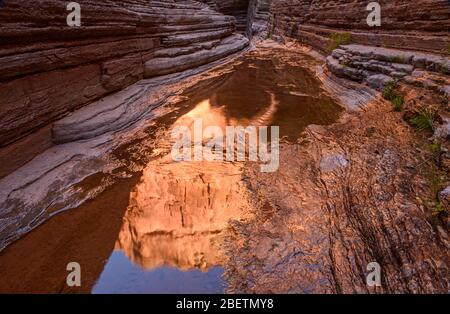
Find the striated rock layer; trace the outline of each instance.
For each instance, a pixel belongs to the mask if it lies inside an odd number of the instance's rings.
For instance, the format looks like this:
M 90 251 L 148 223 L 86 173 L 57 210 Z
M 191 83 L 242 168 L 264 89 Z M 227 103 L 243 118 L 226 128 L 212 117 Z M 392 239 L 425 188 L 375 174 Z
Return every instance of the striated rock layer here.
M 450 42 L 448 34 L 448 27 L 450 23 L 450 3 L 446 0 L 421 0 L 417 1 L 401 0 L 384 0 L 378 1 L 381 7 L 381 27 L 369 27 L 366 21 L 369 14 L 366 8 L 369 1 L 359 0 L 355 1 L 351 0 L 272 0 L 271 9 L 273 31 L 278 36 L 285 36 L 297 39 L 321 51 L 328 51 L 333 42 L 329 37 L 335 33 L 340 34 L 347 33 L 351 35 L 352 42 L 361 44 L 437 52 L 438 53 L 447 53 Z
M 269 35 L 270 8 L 271 0 L 251 0 L 249 5 L 248 14 L 247 32 L 247 36 L 251 38 L 254 36 L 261 38 L 267 38 Z
M 201 2 L 208 4 L 212 8 L 217 11 L 226 15 L 234 16 L 237 21 L 237 29 L 243 33 L 246 29 L 248 20 L 247 19 L 247 13 L 249 5 L 250 0 L 198 0 Z
M 382 92 L 386 83 L 395 80 L 401 80 L 406 83 L 416 86 L 422 86 L 441 93 L 450 96 L 450 79 L 448 75 L 450 67 L 450 58 L 427 53 L 352 44 L 350 45 L 344 45 L 339 48 L 334 50 L 327 58 L 327 66 L 330 71 L 337 76 L 342 77 L 359 82 L 364 82 L 371 87 Z
M 10 0 L 0 9 L 0 95 L 0 177 L 9 173 L 52 145 L 49 124 L 70 112 L 112 93 L 120 90 L 144 78 L 186 70 L 220 59 L 245 47 L 249 41 L 241 35 L 236 35 L 236 18 L 218 13 L 199 1 L 157 1 L 135 0 L 112 1 L 81 0 L 81 27 L 69 27 L 66 22 L 68 13 L 65 1 L 41 0 L 30 3 L 17 0 Z M 10 158 L 11 152 L 21 158 Z
M 260 37 L 265 38 L 268 36 L 268 23 L 270 15 L 270 5 L 273 0 L 198 0 L 201 2 L 205 3 L 215 10 L 224 14 L 236 17 L 237 23 L 237 30 L 243 33 L 245 32 L 247 37 L 251 38 L 255 35 L 260 35 Z

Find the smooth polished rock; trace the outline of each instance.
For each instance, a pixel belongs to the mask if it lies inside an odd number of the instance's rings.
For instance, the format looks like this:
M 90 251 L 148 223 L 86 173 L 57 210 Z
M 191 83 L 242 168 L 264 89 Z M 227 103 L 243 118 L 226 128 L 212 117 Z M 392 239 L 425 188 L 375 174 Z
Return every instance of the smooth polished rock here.
M 121 91 L 142 79 L 146 70 L 145 64 L 155 59 L 157 64 L 163 57 L 166 65 L 171 66 L 171 60 L 177 62 L 173 72 L 194 68 L 230 55 L 245 47 L 246 39 L 234 35 L 237 23 L 236 18 L 222 14 L 196 1 L 155 1 L 134 0 L 114 1 L 82 0 L 78 1 L 82 8 L 82 23 L 80 27 L 69 27 L 66 22 L 67 13 L 66 3 L 54 0 L 39 0 L 25 3 L 19 0 L 8 0 L 0 10 L 0 42 L 0 118 L 0 156 L 14 145 L 14 151 L 25 146 L 14 143 L 32 137 L 34 132 L 49 127 L 54 122 L 73 112 L 107 96 L 115 105 L 121 96 L 110 96 L 115 92 Z M 44 149 L 43 145 L 41 150 L 37 149 L 19 151 L 22 161 L 29 160 Z M 57 135 L 65 132 L 56 126 L 56 138 L 65 141 L 70 137 Z M 126 124 L 116 110 L 118 125 Z M 13 171 L 21 162 L 8 170 L 4 169 L 3 174 Z M 98 132 L 88 131 L 94 134 L 103 132 L 104 128 L 100 127 Z M 125 104 L 130 99 L 124 99 Z
M 194 52 L 190 54 L 177 56 L 172 58 L 155 58 L 145 63 L 145 68 L 144 72 L 145 78 L 168 74 L 185 70 L 186 69 L 198 66 L 217 60 L 235 52 L 241 50 L 247 46 L 249 42 L 247 38 L 241 35 L 235 35 L 221 42 L 222 43 L 210 49 L 205 49 Z

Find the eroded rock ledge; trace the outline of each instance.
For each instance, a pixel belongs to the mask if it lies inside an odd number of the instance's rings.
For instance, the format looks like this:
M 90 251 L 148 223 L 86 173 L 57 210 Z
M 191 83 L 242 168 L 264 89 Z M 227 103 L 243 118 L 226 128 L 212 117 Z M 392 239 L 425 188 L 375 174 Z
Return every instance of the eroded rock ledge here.
M 42 0 L 27 3 L 17 0 L 10 0 L 0 9 L 0 40 L 0 83 L 0 178 L 22 165 L 41 152 L 53 145 L 51 135 L 51 123 L 69 113 L 112 93 L 119 91 L 144 78 L 172 73 L 200 66 L 227 56 L 244 48 L 249 42 L 244 36 L 236 33 L 236 17 L 224 15 L 197 1 L 147 1 L 141 0 L 109 1 L 79 0 L 82 10 L 82 26 L 73 28 L 66 25 L 66 1 Z M 9 158 L 13 153 L 19 158 Z
M 382 91 L 386 83 L 393 80 L 401 80 L 410 84 L 418 86 L 422 86 L 450 95 L 450 79 L 447 77 L 450 72 L 450 58 L 434 54 L 424 53 L 413 51 L 400 50 L 352 44 L 350 45 L 344 45 L 337 49 L 335 49 L 327 59 L 327 65 L 331 72 L 340 77 L 344 77 L 359 82 L 364 82 L 373 88 Z

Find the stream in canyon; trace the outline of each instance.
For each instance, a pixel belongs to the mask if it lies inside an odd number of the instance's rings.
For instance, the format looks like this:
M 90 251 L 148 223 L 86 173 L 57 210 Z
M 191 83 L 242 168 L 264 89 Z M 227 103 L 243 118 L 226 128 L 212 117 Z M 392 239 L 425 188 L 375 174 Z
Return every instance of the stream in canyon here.
M 311 124 L 326 125 L 336 121 L 342 109 L 321 87 L 321 82 L 314 76 L 312 68 L 318 64 L 310 56 L 290 51 L 263 48 L 250 52 L 227 65 L 229 69 L 221 75 L 205 81 L 185 91 L 178 102 L 160 110 L 160 114 L 152 119 L 143 131 L 146 136 L 134 139 L 114 150 L 110 159 L 116 165 L 112 173 L 95 173 L 76 185 L 87 192 L 108 181 L 101 193 L 78 206 L 56 215 L 4 249 L 0 254 L 0 291 L 37 292 L 147 293 L 219 293 L 227 291 L 227 284 L 223 278 L 223 267 L 228 258 L 222 249 L 223 236 L 229 222 L 245 216 L 251 205 L 243 178 L 246 162 L 199 161 L 173 162 L 170 152 L 173 143 L 169 132 L 176 126 L 192 127 L 194 119 L 203 119 L 203 126 L 217 126 L 224 130 L 226 126 L 279 126 L 281 142 L 287 145 L 300 142 L 304 128 Z M 66 264 L 77 261 L 81 266 L 82 284 L 81 289 L 66 287 Z

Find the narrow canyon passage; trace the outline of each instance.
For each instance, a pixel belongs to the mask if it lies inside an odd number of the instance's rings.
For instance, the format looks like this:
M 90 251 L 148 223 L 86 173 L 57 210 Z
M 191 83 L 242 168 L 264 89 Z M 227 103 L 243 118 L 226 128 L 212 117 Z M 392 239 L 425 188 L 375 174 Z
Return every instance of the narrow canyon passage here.
M 318 62 L 307 55 L 277 48 L 259 48 L 216 70 L 220 75 L 206 79 L 191 87 L 174 104 L 160 109 L 161 113 L 142 125 L 144 136 L 128 139 L 127 143 L 118 147 L 109 161 L 111 165 L 106 167 L 107 171 L 93 174 L 76 185 L 81 191 L 75 197 L 79 197 L 101 188 L 102 192 L 84 203 L 78 208 L 72 208 L 54 217 L 0 252 L 1 291 L 34 292 L 59 292 L 65 281 L 65 265 L 72 261 L 79 261 L 85 274 L 82 291 L 97 293 L 216 293 L 226 291 L 227 284 L 223 277 L 223 270 L 229 257 L 223 252 L 223 240 L 230 220 L 239 220 L 249 212 L 252 206 L 243 179 L 244 162 L 173 162 L 168 150 L 171 146 L 170 130 L 181 125 L 192 127 L 194 119 L 202 118 L 204 126 L 280 125 L 282 142 L 287 144 L 300 142 L 305 127 L 311 124 L 325 125 L 336 121 L 342 109 L 325 91 L 311 70 Z M 41 277 L 43 264 L 48 272 L 44 281 Z M 278 59 L 270 58 L 273 53 L 277 53 Z M 76 204 L 73 199 L 68 198 L 69 203 Z M 61 291 L 72 291 L 66 287 Z
M 450 6 L 449 0 L 382 0 L 375 2 L 359 0 L 81 0 L 69 3 L 55 0 L 0 0 L 0 293 L 104 293 L 289 294 L 449 294 L 450 288 Z M 71 266 L 80 267 L 81 282 L 70 284 Z

